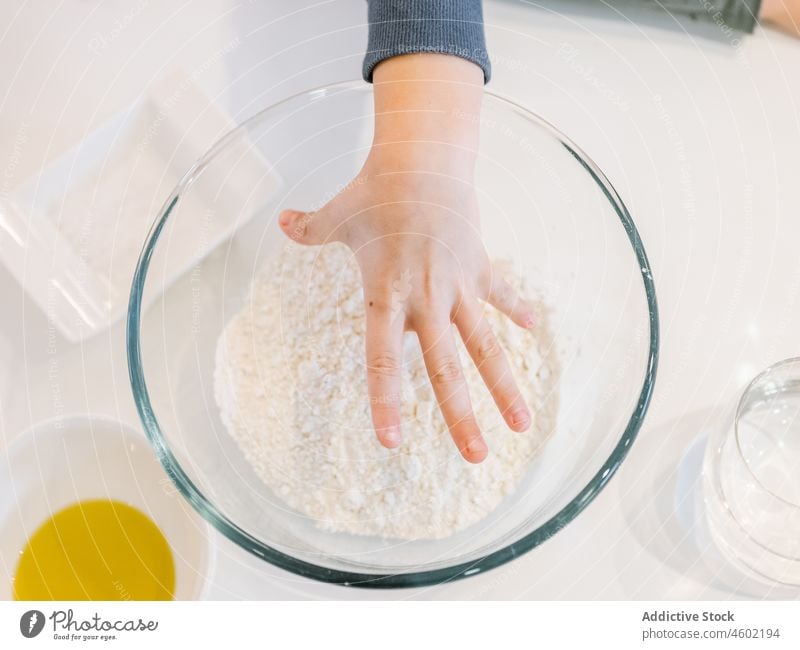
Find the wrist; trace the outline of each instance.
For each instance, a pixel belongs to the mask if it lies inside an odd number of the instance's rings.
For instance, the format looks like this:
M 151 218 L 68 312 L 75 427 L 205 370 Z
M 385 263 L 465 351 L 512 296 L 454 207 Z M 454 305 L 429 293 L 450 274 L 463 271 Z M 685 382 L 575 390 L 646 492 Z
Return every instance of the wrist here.
M 373 144 L 365 164 L 365 170 L 372 174 L 409 172 L 439 174 L 464 180 L 472 180 L 477 156 L 474 148 L 461 146 L 451 143 L 424 141 L 425 142 L 409 141 L 378 144 Z
M 384 61 L 376 67 L 373 77 L 375 106 L 375 130 L 370 160 L 378 165 L 392 168 L 437 171 L 462 175 L 471 173 L 477 155 L 483 80 L 482 70 L 472 62 L 450 55 L 426 53 L 398 56 Z

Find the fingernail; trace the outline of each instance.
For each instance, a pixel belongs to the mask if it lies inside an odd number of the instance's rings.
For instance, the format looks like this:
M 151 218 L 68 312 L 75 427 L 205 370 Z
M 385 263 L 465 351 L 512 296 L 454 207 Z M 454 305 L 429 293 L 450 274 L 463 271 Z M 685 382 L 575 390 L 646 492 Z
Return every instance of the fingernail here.
M 487 452 L 488 448 L 486 444 L 482 438 L 475 438 L 468 443 L 466 447 L 466 452 L 471 456 L 478 456 L 483 454 Z
M 291 220 L 292 213 L 288 211 L 283 211 L 279 216 L 279 222 L 281 226 L 285 226 L 289 224 Z
M 530 422 L 530 413 L 525 409 L 519 409 L 512 412 L 509 417 L 509 420 L 512 427 L 523 427 L 527 428 Z
M 533 316 L 530 315 L 525 318 L 524 322 L 524 326 L 526 329 L 530 329 L 534 327 L 535 325 L 535 320 Z
M 381 436 L 384 443 L 387 447 L 392 448 L 397 447 L 401 441 L 402 435 L 399 427 L 393 426 L 394 427 L 389 427 L 383 430 Z

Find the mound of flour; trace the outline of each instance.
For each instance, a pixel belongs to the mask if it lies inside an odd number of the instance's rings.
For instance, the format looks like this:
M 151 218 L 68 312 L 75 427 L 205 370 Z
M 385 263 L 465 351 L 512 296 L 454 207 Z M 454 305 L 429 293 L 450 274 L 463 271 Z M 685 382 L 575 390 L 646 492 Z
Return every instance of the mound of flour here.
M 217 345 L 215 391 L 223 423 L 261 480 L 292 508 L 309 517 L 325 530 L 403 539 L 444 538 L 475 523 L 493 511 L 517 485 L 555 425 L 558 369 L 544 307 L 538 303 L 536 329 L 526 332 L 488 306 L 487 317 L 507 353 L 514 374 L 533 414 L 533 424 L 527 433 L 510 432 L 456 334 L 475 413 L 490 448 L 489 458 L 477 466 L 464 461 L 453 444 L 430 386 L 415 333 L 405 334 L 402 405 L 403 441 L 399 449 L 387 450 L 378 443 L 371 426 L 364 356 L 365 321 L 360 272 L 350 250 L 340 243 L 311 248 L 292 244 L 285 248 L 274 265 L 255 279 L 244 308 L 229 321 Z

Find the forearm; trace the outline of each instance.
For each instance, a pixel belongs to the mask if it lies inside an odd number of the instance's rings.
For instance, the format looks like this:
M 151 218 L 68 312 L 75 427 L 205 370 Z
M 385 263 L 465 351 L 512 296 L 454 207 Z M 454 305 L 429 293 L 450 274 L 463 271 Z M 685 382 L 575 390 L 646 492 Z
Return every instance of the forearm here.
M 762 0 L 760 19 L 778 27 L 789 34 L 800 37 L 800 0 Z
M 373 76 L 375 111 L 375 129 L 372 156 L 389 163 L 418 171 L 445 171 L 461 175 L 472 174 L 478 146 L 479 120 L 484 78 L 481 68 L 467 59 L 443 54 L 411 54 L 387 59 L 376 66 Z

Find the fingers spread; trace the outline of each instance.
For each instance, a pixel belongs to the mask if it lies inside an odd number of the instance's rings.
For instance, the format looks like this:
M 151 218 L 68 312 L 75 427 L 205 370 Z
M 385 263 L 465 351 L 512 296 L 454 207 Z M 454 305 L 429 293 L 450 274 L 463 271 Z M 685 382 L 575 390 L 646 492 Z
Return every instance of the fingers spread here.
M 382 445 L 388 448 L 397 447 L 401 441 L 400 409 L 402 354 L 402 343 L 404 324 L 403 314 L 395 313 L 377 300 L 365 299 L 366 321 L 366 355 L 368 391 L 373 424 L 378 438 Z
M 513 376 L 505 354 L 484 315 L 481 307 L 476 300 L 464 300 L 455 316 L 455 323 L 468 351 L 506 422 L 512 430 L 520 432 L 527 430 L 531 422 L 531 416 Z
M 324 209 L 314 212 L 305 212 L 288 209 L 282 211 L 279 216 L 279 224 L 284 233 L 291 239 L 299 243 L 307 245 L 318 245 L 337 240 L 336 233 L 336 224 L 329 210 Z
M 513 287 L 496 273 L 493 273 L 490 289 L 487 297 L 487 301 L 521 327 L 528 329 L 532 328 L 535 323 L 534 311 L 532 305 L 521 297 Z
M 488 453 L 488 449 L 475 419 L 452 333 L 452 329 L 448 321 L 437 324 L 427 323 L 417 331 L 426 367 L 435 394 L 446 423 L 455 442 L 463 457 L 469 462 L 478 463 L 485 459 Z

